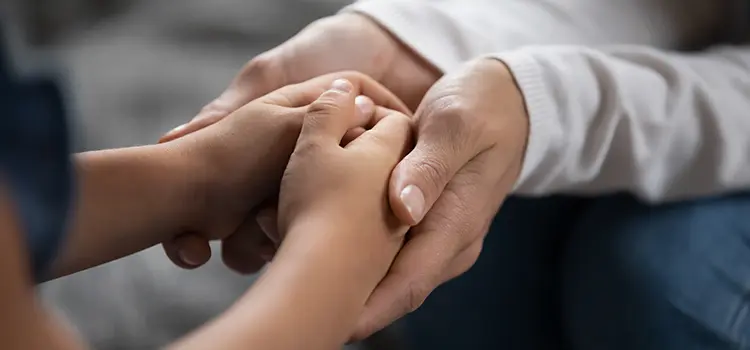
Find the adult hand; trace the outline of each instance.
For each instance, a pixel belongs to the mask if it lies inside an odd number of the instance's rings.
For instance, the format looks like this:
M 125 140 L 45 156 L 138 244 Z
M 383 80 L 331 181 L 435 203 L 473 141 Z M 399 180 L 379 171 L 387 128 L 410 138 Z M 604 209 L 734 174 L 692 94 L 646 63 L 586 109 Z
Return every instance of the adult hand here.
M 355 340 L 366 337 L 419 307 L 431 291 L 441 284 L 467 271 L 477 259 L 490 224 L 504 199 L 512 189 L 519 177 L 529 131 L 528 120 L 522 96 L 506 66 L 498 60 L 483 59 L 470 63 L 460 70 L 445 76 L 430 89 L 416 112 L 418 132 L 416 148 L 395 167 L 390 182 L 390 197 L 391 207 L 402 221 L 414 225 L 408 236 L 408 240 L 397 257 L 389 272 L 370 298 L 354 335 Z
M 353 13 L 343 13 L 315 21 L 285 43 L 254 58 L 245 65 L 223 93 L 217 98 L 205 106 L 193 120 L 164 135 L 161 141 L 166 141 L 180 137 L 214 123 L 250 101 L 278 88 L 308 80 L 321 75 L 345 70 L 358 71 L 371 77 L 389 89 L 412 109 L 418 105 L 425 93 L 440 76 L 440 72 L 395 38 L 388 31 L 366 16 Z
M 232 82 L 224 93 L 204 107 L 193 120 L 165 135 L 160 141 L 164 142 L 178 138 L 217 122 L 248 102 L 280 87 L 304 81 L 327 73 L 345 70 L 356 70 L 372 77 L 393 92 L 411 108 L 415 108 L 431 85 L 439 78 L 440 72 L 418 56 L 375 22 L 365 16 L 357 14 L 340 14 L 316 21 L 285 43 L 249 61 Z M 249 218 L 242 229 L 231 237 L 236 244 L 225 244 L 224 257 L 234 269 L 244 273 L 254 273 L 259 267 L 249 248 L 261 244 L 267 238 L 260 232 L 255 218 Z M 164 244 L 166 252 L 181 252 L 182 254 L 169 254 L 171 261 L 184 268 L 196 268 L 209 260 L 210 252 L 205 241 L 194 235 L 185 235 Z M 266 226 L 273 224 L 273 220 L 266 220 Z M 259 217 L 261 221 L 269 215 Z

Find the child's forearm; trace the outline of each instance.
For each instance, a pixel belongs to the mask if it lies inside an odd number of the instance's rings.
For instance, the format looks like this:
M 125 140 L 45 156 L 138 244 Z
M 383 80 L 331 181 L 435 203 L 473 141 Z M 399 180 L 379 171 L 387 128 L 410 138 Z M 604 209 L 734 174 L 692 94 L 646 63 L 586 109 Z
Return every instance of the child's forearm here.
M 351 336 L 357 321 L 371 293 L 386 274 L 401 245 L 403 235 L 386 230 L 361 227 L 355 222 L 327 222 L 322 218 L 318 220 L 299 223 L 289 231 L 275 260 L 247 296 L 248 309 L 262 316 L 261 321 L 254 325 L 252 333 L 258 336 L 267 337 L 282 349 L 331 349 L 339 346 Z
M 81 153 L 75 156 L 76 176 L 75 198 L 68 238 L 53 266 L 52 276 L 59 276 L 69 274 L 129 255 L 157 244 L 174 235 L 191 215 L 197 196 L 201 173 L 198 166 L 188 163 L 191 157 L 177 157 L 168 145 L 157 145 Z
M 345 342 L 351 334 L 369 296 L 388 270 L 402 243 L 402 233 L 384 230 L 380 232 L 350 224 L 323 222 L 308 222 L 291 230 L 270 267 L 243 298 L 223 316 L 180 344 L 179 349 L 201 349 L 205 348 L 240 349 L 255 347 L 266 349 L 333 349 Z
M 278 183 L 301 129 L 301 112 L 281 113 L 260 105 L 249 104 L 222 122 L 174 141 L 157 145 L 84 153 L 76 156 L 78 193 L 70 239 L 66 241 L 67 247 L 57 262 L 53 272 L 57 276 L 71 273 L 131 254 L 161 242 L 201 224 L 193 222 L 218 213 L 220 206 L 226 209 L 224 226 L 231 225 L 232 219 L 240 222 L 246 212 L 277 190 Z

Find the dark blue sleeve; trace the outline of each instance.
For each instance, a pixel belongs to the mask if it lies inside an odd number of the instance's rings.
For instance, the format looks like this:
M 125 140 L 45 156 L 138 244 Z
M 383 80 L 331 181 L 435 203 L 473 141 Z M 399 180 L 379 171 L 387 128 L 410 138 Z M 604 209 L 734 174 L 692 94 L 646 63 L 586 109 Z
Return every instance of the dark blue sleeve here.
M 72 194 L 72 166 L 69 152 L 68 133 L 61 95 L 55 84 L 48 80 L 21 81 L 13 76 L 0 56 L 0 135 L 0 175 L 18 213 L 29 252 L 30 262 L 36 281 L 44 280 L 48 268 L 63 241 Z

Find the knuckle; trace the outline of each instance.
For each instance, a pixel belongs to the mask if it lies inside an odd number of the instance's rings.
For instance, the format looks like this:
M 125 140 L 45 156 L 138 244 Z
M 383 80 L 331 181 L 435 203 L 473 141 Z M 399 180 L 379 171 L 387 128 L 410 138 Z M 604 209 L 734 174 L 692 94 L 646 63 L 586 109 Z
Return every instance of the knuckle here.
M 457 223 L 456 224 L 456 231 L 459 241 L 456 245 L 459 250 L 460 251 L 472 248 L 472 245 L 476 243 L 476 241 L 484 238 L 489 230 L 489 224 L 485 220 L 481 220 L 478 222 L 474 219 L 479 217 L 479 215 L 476 211 L 472 210 L 465 205 L 462 210 L 464 219 Z
M 476 263 L 481 253 L 483 241 L 479 240 L 468 247 L 459 254 L 452 262 L 449 269 L 446 272 L 442 279 L 443 283 L 447 282 L 468 272 Z
M 270 71 L 274 70 L 275 60 L 271 57 L 272 55 L 268 53 L 264 53 L 255 57 L 249 61 L 247 63 L 243 68 L 242 72 L 249 76 L 261 76 L 268 73 Z
M 413 282 L 409 284 L 406 290 L 405 298 L 404 303 L 404 313 L 407 314 L 416 311 L 424 302 L 431 291 L 431 288 L 427 287 L 424 283 L 417 282 Z
M 294 151 L 294 157 L 301 157 L 301 159 L 306 159 L 314 155 L 319 154 L 322 150 L 323 146 L 314 139 L 305 138 L 303 139 L 301 138 L 298 142 L 296 147 Z
M 338 73 L 336 74 L 339 75 L 341 79 L 342 78 L 347 79 L 353 82 L 357 82 L 362 81 L 368 79 L 372 79 L 367 75 L 361 72 L 352 70 L 345 70 Z
M 412 138 L 412 122 L 410 118 L 401 113 L 396 112 L 386 116 L 384 120 L 380 121 L 381 123 L 385 121 L 392 124 L 388 134 L 374 133 L 370 136 L 376 145 L 388 154 L 392 154 L 395 148 L 402 149 L 404 142 L 411 142 Z
M 330 89 L 323 92 L 316 101 L 321 103 L 325 103 L 332 104 L 337 107 L 338 107 L 340 103 L 346 98 L 349 93 L 333 89 Z
M 466 269 L 464 272 L 467 271 L 475 264 L 479 257 L 483 248 L 483 240 L 479 240 L 479 241 L 470 247 L 468 249 L 468 261 Z
M 492 224 L 495 215 L 493 215 L 489 217 L 482 221 L 482 226 L 480 226 L 479 230 L 477 233 L 477 237 L 479 237 L 483 238 L 488 234 Z M 496 212 L 493 213 L 496 214 Z
M 436 188 L 442 188 L 445 184 L 450 175 L 450 167 L 445 161 L 437 157 L 432 156 L 423 159 L 415 164 L 414 167 L 416 171 L 427 183 L 429 185 Z
M 276 55 L 274 50 L 256 56 L 245 64 L 237 78 L 236 83 L 240 85 L 247 85 L 251 84 L 255 85 L 268 86 L 274 84 L 278 85 L 280 81 L 285 86 L 286 78 L 283 67 L 283 61 Z
M 473 255 L 479 256 L 478 255 L 482 247 L 482 242 L 489 230 L 490 225 L 489 220 L 483 220 L 477 224 L 468 222 L 464 231 L 464 238 L 462 242 L 459 246 L 460 249 L 471 251 Z M 478 217 L 476 215 L 469 217 Z
M 411 117 L 410 117 L 405 114 L 398 112 L 394 112 L 390 114 L 389 114 L 388 118 L 392 118 L 396 123 L 408 129 L 411 129 L 413 121 Z
M 444 88 L 441 95 L 433 98 L 425 105 L 425 109 L 418 117 L 420 128 L 420 133 L 427 134 L 438 139 L 453 150 L 457 150 L 482 144 L 486 135 L 489 131 L 487 115 L 480 110 L 472 97 L 466 98 L 459 88 L 453 88 L 449 86 Z
M 222 117 L 226 116 L 232 112 L 228 106 L 218 97 L 200 109 L 197 119 L 218 116 Z
M 465 260 L 461 262 L 463 265 L 460 272 L 462 274 L 466 272 L 474 266 L 478 259 L 481 253 L 483 246 L 483 240 L 479 240 L 466 248 L 465 255 Z
M 341 96 L 341 92 L 330 90 L 325 92 L 315 101 L 308 106 L 307 111 L 307 115 L 326 115 L 333 114 L 341 110 L 340 100 Z
M 484 241 L 480 240 L 467 247 L 462 255 L 462 259 L 456 262 L 458 265 L 458 269 L 454 272 L 453 276 L 447 276 L 450 278 L 454 278 L 463 274 L 469 271 L 477 262 L 482 250 Z
M 352 335 L 351 340 L 356 341 L 361 341 L 366 339 L 372 335 L 377 330 L 375 325 L 373 323 L 369 322 L 363 326 L 356 329 Z
M 466 102 L 458 96 L 453 95 L 435 99 L 429 106 L 427 115 L 431 117 L 428 124 L 441 130 L 444 136 L 448 137 L 450 141 L 460 141 L 467 132 L 472 129 L 472 123 L 470 109 Z

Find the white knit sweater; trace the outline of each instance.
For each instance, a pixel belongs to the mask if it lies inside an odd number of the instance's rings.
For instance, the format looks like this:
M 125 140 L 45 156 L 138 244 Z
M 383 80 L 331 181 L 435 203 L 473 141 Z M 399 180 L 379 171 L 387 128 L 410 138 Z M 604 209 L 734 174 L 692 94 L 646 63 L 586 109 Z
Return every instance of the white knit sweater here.
M 618 1 L 580 0 L 362 0 L 344 10 L 357 11 L 371 16 L 435 66 L 446 72 L 472 58 L 490 56 L 504 61 L 511 69 L 522 90 L 530 116 L 530 136 L 523 169 L 515 192 L 524 195 L 542 195 L 556 193 L 598 194 L 619 191 L 629 191 L 648 201 L 663 201 L 688 198 L 750 188 L 750 46 L 721 46 L 723 40 L 738 36 L 737 16 L 739 2 L 694 0 L 640 0 Z

